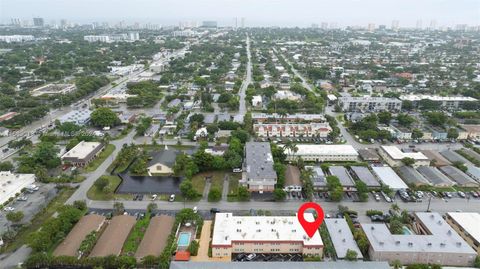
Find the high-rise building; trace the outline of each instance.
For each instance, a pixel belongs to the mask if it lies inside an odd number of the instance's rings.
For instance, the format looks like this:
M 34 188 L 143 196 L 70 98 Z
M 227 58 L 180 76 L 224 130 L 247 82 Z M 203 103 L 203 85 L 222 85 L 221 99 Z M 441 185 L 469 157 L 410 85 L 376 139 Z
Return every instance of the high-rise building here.
M 43 27 L 44 25 L 44 19 L 42 18 L 33 18 L 33 20 L 34 26 L 39 27 Z
M 21 26 L 21 22 L 19 18 L 12 18 L 11 20 L 11 24 L 14 26 Z
M 60 27 L 63 28 L 67 28 L 68 26 L 68 21 L 65 19 L 61 19 L 60 22 Z
M 245 28 L 245 17 L 242 17 L 241 20 L 241 28 Z
M 373 23 L 369 23 L 368 26 L 368 31 L 371 32 L 375 31 L 375 24 Z
M 139 33 L 137 32 L 131 32 L 127 35 L 129 36 L 129 40 L 132 41 L 138 41 L 139 39 Z
M 393 20 L 392 22 L 391 29 L 395 31 L 397 31 L 399 28 L 399 21 L 397 20 Z
M 211 28 L 216 28 L 217 26 L 217 22 L 215 21 L 203 21 L 202 23 L 202 27 Z
M 416 25 L 416 29 L 420 30 L 420 28 L 421 30 L 423 26 L 422 25 L 422 20 L 417 20 Z
M 436 21 L 435 20 L 431 20 L 429 29 L 432 30 L 436 30 Z

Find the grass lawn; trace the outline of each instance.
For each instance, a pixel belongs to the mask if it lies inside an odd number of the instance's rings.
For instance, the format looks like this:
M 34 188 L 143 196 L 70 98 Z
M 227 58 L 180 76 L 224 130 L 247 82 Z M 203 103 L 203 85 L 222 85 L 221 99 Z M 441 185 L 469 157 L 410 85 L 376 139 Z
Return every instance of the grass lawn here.
M 237 194 L 239 182 L 238 182 L 241 177 L 241 173 L 237 173 L 239 174 L 230 174 L 229 177 L 229 187 L 228 191 L 227 200 L 229 202 L 237 202 L 238 200 Z
M 220 189 L 221 190 L 223 189 L 223 185 L 224 181 L 225 173 L 224 171 L 215 171 L 213 172 L 208 172 L 207 175 L 211 175 L 212 176 L 211 183 L 211 188 L 216 187 Z
M 62 188 L 58 194 L 44 209 L 39 211 L 30 222 L 31 224 L 24 227 L 20 230 L 15 238 L 9 245 L 5 247 L 0 249 L 2 253 L 5 252 L 9 252 L 13 251 L 17 249 L 23 245 L 28 243 L 28 239 L 30 234 L 38 230 L 45 221 L 52 217 L 59 208 L 64 205 L 65 201 L 73 194 L 76 189 L 74 188 Z
M 147 212 L 144 218 L 136 222 L 136 223 L 125 243 L 123 247 L 123 253 L 127 255 L 134 255 L 139 245 L 142 240 L 148 226 L 150 222 L 150 213 Z
M 115 146 L 112 144 L 110 144 L 105 147 L 105 148 L 93 161 L 88 164 L 88 166 L 83 169 L 87 172 L 92 172 L 96 170 L 113 152 L 115 150 Z
M 90 199 L 95 200 L 111 200 L 118 196 L 113 193 L 104 193 L 103 191 L 99 191 L 95 186 L 96 185 L 92 185 L 88 191 L 86 196 Z M 110 176 L 103 176 L 108 178 L 109 180 L 109 184 L 108 186 L 112 192 L 116 189 L 121 182 L 121 179 L 117 176 L 112 176 L 108 175 Z
M 205 177 L 206 173 L 199 173 L 192 177 L 192 184 L 194 188 L 198 193 L 203 194 L 204 189 L 206 184 Z

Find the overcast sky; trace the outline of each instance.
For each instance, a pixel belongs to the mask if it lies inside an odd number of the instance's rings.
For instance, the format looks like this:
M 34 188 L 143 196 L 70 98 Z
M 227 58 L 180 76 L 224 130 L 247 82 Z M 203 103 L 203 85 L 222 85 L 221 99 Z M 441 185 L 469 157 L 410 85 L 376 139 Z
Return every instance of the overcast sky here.
M 309 26 L 313 23 L 334 22 L 340 26 L 353 25 L 360 25 L 365 26 L 370 23 L 391 25 L 392 20 L 398 20 L 401 26 L 415 26 L 418 20 L 422 20 L 424 27 L 428 26 L 432 20 L 436 21 L 437 26 L 446 25 L 452 26 L 458 24 L 480 25 L 480 0 L 0 0 L 0 20 L 5 23 L 9 23 L 11 18 L 30 19 L 34 17 L 43 17 L 47 23 L 64 19 L 74 22 L 87 23 L 95 21 L 102 22 L 117 22 L 123 20 L 128 23 L 137 22 L 144 23 L 148 22 L 169 25 L 176 24 L 180 21 L 190 21 L 217 20 L 221 26 L 234 25 L 234 17 L 245 17 L 246 26 Z

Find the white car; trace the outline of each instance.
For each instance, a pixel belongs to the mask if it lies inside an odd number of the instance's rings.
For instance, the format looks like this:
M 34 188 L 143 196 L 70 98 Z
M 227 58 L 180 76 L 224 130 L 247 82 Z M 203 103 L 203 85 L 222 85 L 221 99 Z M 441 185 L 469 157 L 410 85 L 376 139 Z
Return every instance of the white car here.
M 169 200 L 169 202 L 174 202 L 175 198 L 175 194 L 171 194 Z
M 157 194 L 153 194 L 151 198 L 152 201 L 156 200 L 157 196 L 158 198 Z
M 196 213 L 198 212 L 197 206 L 196 205 L 193 209 L 193 212 Z
M 253 260 L 256 256 L 256 254 L 254 253 L 250 253 L 252 254 L 247 255 L 246 260 L 249 261 Z
M 13 211 L 16 209 L 12 207 L 5 207 L 4 210 L 7 211 Z
M 236 173 L 241 173 L 242 171 L 242 169 L 238 168 L 233 169 L 233 172 Z

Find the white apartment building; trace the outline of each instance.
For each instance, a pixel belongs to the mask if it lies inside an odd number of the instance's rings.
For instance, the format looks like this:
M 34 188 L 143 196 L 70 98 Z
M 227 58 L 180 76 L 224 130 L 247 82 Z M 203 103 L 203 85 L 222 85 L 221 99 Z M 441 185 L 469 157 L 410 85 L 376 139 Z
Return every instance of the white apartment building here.
M 394 98 L 378 97 L 338 97 L 338 103 L 342 110 L 351 112 L 360 111 L 390 111 L 392 112 L 401 111 L 402 101 Z
M 109 42 L 110 40 L 109 36 L 107 35 L 86 35 L 88 36 L 84 36 L 84 41 L 91 42 Z
M 255 132 L 258 137 L 315 137 L 326 138 L 332 130 L 328 123 L 286 123 L 285 124 L 279 123 L 268 123 L 270 124 L 262 123 L 254 124 L 253 128 Z
M 32 35 L 0 35 L 0 42 L 12 43 L 17 42 L 22 42 L 31 41 L 35 40 L 35 37 Z
M 465 102 L 473 102 L 478 100 L 476 99 L 471 97 L 457 96 L 448 96 L 428 95 L 402 95 L 404 96 L 400 96 L 400 100 L 404 100 L 411 101 L 414 105 L 418 105 L 418 102 L 422 100 L 429 100 L 434 102 L 440 106 L 440 107 L 447 108 L 451 108 L 455 109 Z
M 323 242 L 318 231 L 310 238 L 305 232 L 298 220 L 296 216 L 235 216 L 231 213 L 216 213 L 212 239 L 212 257 L 216 258 L 221 257 L 230 257 L 236 253 L 300 253 L 304 255 L 315 256 L 322 256 L 323 252 Z M 314 222 L 314 217 L 312 213 L 304 213 L 305 219 L 310 222 Z
M 393 167 L 398 167 L 404 165 L 401 159 L 407 158 L 411 158 L 416 162 L 412 165 L 415 167 L 422 166 L 430 166 L 430 159 L 421 152 L 405 152 L 401 151 L 398 147 L 394 146 L 381 146 L 379 151 L 379 155 L 384 159 L 386 163 Z
M 356 161 L 358 158 L 358 152 L 350 145 L 336 145 L 302 144 L 296 145 L 297 149 L 296 151 L 292 152 L 288 149 L 284 148 L 284 152 L 288 161 L 292 161 L 296 160 L 301 157 L 305 161 L 321 162 L 328 161 Z

